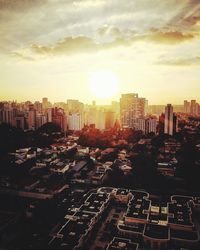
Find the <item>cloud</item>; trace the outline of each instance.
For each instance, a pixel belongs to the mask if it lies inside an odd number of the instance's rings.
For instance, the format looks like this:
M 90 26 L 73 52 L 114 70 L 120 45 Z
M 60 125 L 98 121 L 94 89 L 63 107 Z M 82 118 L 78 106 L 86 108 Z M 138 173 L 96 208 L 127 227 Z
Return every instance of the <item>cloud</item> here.
M 104 0 L 86 0 L 82 1 L 78 0 L 80 1 L 73 1 L 73 4 L 74 6 L 84 8 L 84 7 L 88 8 L 89 6 L 89 8 L 93 7 L 97 7 L 103 5 L 107 4 L 106 3 L 106 1 Z
M 184 19 L 185 24 L 190 26 L 194 26 L 200 22 L 200 9 L 199 12 L 196 16 L 196 13 L 195 15 L 191 15 Z
M 130 46 L 137 42 L 155 43 L 163 45 L 174 45 L 193 40 L 199 33 L 198 28 L 198 24 L 200 17 L 199 11 L 200 5 L 198 0 L 181 0 L 183 1 L 169 0 L 162 1 L 156 0 L 134 0 L 129 3 L 119 0 L 114 1 L 108 0 L 6 0 L 0 0 L 0 47 L 5 51 L 20 53 L 24 56 L 35 56 L 39 55 L 43 56 L 64 55 L 82 53 L 94 53 L 100 50 L 112 49 L 119 46 Z
M 156 62 L 156 64 L 164 65 L 179 66 L 189 66 L 191 65 L 200 66 L 200 57 L 192 57 L 190 58 L 180 58 L 170 59 L 166 60 L 162 59 Z
M 187 0 L 185 6 L 184 4 L 182 8 L 178 13 L 178 14 L 173 17 L 168 23 L 167 25 L 170 27 L 178 27 L 179 29 L 188 30 L 186 29 L 192 30 L 190 29 L 194 30 L 196 25 L 200 20 L 200 4 L 199 0 Z
M 155 29 L 151 29 L 148 34 L 142 35 L 134 34 L 134 31 L 128 30 L 123 31 L 118 29 L 114 27 L 103 27 L 103 29 L 96 31 L 102 35 L 111 35 L 112 39 L 107 42 L 98 42 L 91 38 L 84 36 L 71 37 L 67 37 L 59 41 L 52 45 L 44 45 L 37 43 L 35 43 L 26 48 L 21 49 L 14 51 L 14 55 L 22 59 L 29 60 L 33 57 L 33 58 L 38 55 L 42 57 L 51 56 L 55 56 L 70 55 L 84 53 L 95 53 L 101 50 L 107 50 L 116 48 L 120 46 L 129 47 L 137 42 L 147 42 L 171 45 L 184 42 L 185 41 L 193 39 L 195 36 L 189 33 L 185 34 L 177 31 L 170 31 L 166 32 Z
M 34 60 L 40 58 L 45 58 L 49 56 L 62 56 L 76 54 L 85 53 L 89 53 L 98 51 L 103 48 L 102 47 L 102 46 L 94 41 L 90 38 L 82 36 L 78 36 L 80 37 L 67 37 L 63 40 L 59 41 L 53 45 L 47 46 L 49 45 L 33 44 L 28 48 L 24 48 L 14 51 L 12 54 L 20 59 L 25 60 Z
M 46 45 L 36 44 L 32 44 L 30 47 L 17 50 L 12 53 L 12 55 L 25 60 L 34 60 L 39 56 L 40 58 L 44 58 L 50 56 L 61 56 L 78 54 L 83 53 L 95 53 L 102 50 L 107 50 L 121 46 L 127 46 L 131 44 L 130 42 L 125 39 L 121 38 L 117 38 L 110 42 L 100 43 L 99 43 L 88 37 L 80 36 L 78 37 L 67 37 L 63 40 L 59 41 L 53 45 L 48 46 Z
M 147 39 L 152 41 L 154 42 L 170 44 L 174 44 L 182 42 L 193 39 L 195 36 L 194 34 L 190 33 L 183 33 L 179 31 L 166 31 L 155 30 L 157 31 L 153 31 L 149 36 L 146 36 Z
M 42 4 L 47 3 L 47 0 L 0 0 L 0 10 L 10 10 L 14 11 L 17 10 L 21 10 L 32 7 L 37 6 Z
M 31 45 L 31 50 L 36 53 L 39 54 L 44 54 L 42 55 L 49 54 L 53 55 L 60 54 L 66 54 L 73 53 L 88 52 L 95 51 L 100 46 L 96 43 L 90 38 L 82 36 L 78 36 L 80 37 L 67 37 L 63 40 L 56 43 L 55 45 L 51 46 L 45 46 L 37 44 L 35 44 Z
M 13 51 L 12 56 L 18 59 L 20 59 L 28 61 L 35 61 L 35 59 L 33 57 L 26 55 L 23 53 L 18 52 L 14 52 Z
M 163 31 L 157 28 L 151 28 L 148 33 L 141 34 L 137 34 L 135 31 L 128 29 L 123 30 L 116 27 L 106 25 L 98 29 L 98 34 L 102 36 L 108 36 L 122 38 L 125 40 L 133 42 L 138 41 L 149 41 L 159 43 L 174 44 L 184 42 L 184 41 L 193 39 L 196 35 L 197 34 L 190 33 L 188 32 L 184 33 L 180 31 L 173 31 L 167 30 Z
M 120 37 L 122 35 L 121 30 L 117 27 L 105 25 L 104 26 L 98 29 L 97 31 L 100 36 L 110 35 L 111 36 L 116 37 Z

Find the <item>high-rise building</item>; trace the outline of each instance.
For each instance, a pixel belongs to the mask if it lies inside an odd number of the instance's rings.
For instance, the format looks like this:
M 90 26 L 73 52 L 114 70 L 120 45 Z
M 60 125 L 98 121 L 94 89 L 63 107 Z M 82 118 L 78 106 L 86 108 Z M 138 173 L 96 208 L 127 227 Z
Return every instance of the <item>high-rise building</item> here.
M 82 115 L 78 113 L 77 114 L 73 113 L 74 114 L 69 114 L 68 119 L 68 128 L 69 130 L 80 131 L 83 127 L 83 122 Z
M 41 113 L 42 111 L 42 105 L 43 107 L 42 103 L 41 103 L 37 101 L 37 102 L 34 103 L 34 107 L 36 110 L 36 111 Z
M 35 130 L 36 128 L 36 111 L 34 107 L 35 106 L 31 104 L 29 105 L 28 118 L 28 129 Z
M 95 116 L 95 123 L 93 123 L 97 126 L 94 126 L 98 129 L 103 130 L 105 129 L 105 111 L 102 109 L 98 109 Z
M 177 115 L 174 114 L 173 117 L 173 133 L 177 132 L 178 130 L 178 119 Z
M 123 128 L 134 128 L 135 126 L 135 119 L 140 118 L 144 118 L 147 108 L 147 102 L 145 98 L 140 98 L 139 99 L 138 94 L 132 93 L 128 93 L 130 94 L 122 94 L 121 98 L 120 99 L 120 116 L 121 124 Z
M 45 97 L 43 98 L 42 99 L 42 107 L 43 109 L 47 109 L 49 105 L 47 104 L 49 104 L 48 100 L 49 99 Z
M 96 126 L 97 122 L 97 119 L 96 119 L 98 115 L 98 113 L 97 115 L 98 111 L 97 106 L 93 105 L 86 105 L 84 111 L 84 124 L 87 125 L 95 124 Z
M 167 106 L 165 108 L 165 116 L 164 129 L 164 133 L 171 135 L 173 135 L 173 106 L 171 104 L 167 104 Z
M 163 134 L 164 132 L 164 128 L 165 118 L 165 114 L 163 113 L 159 116 L 158 127 L 158 132 L 159 134 Z
M 196 100 L 191 100 L 190 111 L 191 114 L 194 115 L 196 114 Z
M 165 114 L 164 129 L 164 133 L 171 135 L 172 135 L 176 132 L 177 132 L 178 125 L 178 121 L 177 117 L 173 112 L 173 106 L 171 104 L 167 104 L 167 106 L 165 108 Z
M 200 114 L 199 110 L 200 112 L 200 107 L 198 102 L 195 100 L 191 100 L 191 102 L 187 101 L 186 99 L 184 102 L 184 113 L 189 114 L 193 116 L 198 116 Z
M 67 102 L 68 112 L 71 113 L 81 113 L 83 112 L 84 104 L 80 102 L 77 100 L 72 99 L 68 99 Z
M 46 121 L 48 122 L 52 122 L 52 110 L 53 109 L 49 108 L 47 109 L 45 115 L 46 113 Z
M 146 120 L 143 118 L 139 118 L 135 119 L 135 129 L 138 130 L 144 131 L 143 132 L 145 135 L 146 131 Z
M 184 113 L 189 114 L 190 112 L 190 102 L 189 102 L 186 100 L 184 100 Z
M 61 108 L 60 108 L 54 107 L 56 108 L 52 108 L 52 122 L 58 124 L 61 128 L 62 131 L 66 131 L 67 127 L 67 118 L 63 109 Z
M 12 125 L 14 125 L 14 111 L 12 109 L 4 108 L 6 109 L 1 109 L 0 112 L 0 123 L 6 123 Z
M 112 101 L 110 109 L 111 111 L 115 112 L 115 119 L 118 120 L 120 119 L 120 102 L 114 101 Z
M 47 117 L 43 114 L 40 113 L 36 115 L 36 128 L 38 129 L 39 128 L 47 122 Z
M 153 118 L 148 118 L 146 121 L 146 132 L 147 134 L 152 132 L 156 134 L 157 134 L 157 129 L 158 123 L 157 119 Z
M 199 104 L 195 101 L 197 100 L 191 100 L 191 102 L 190 109 L 191 107 L 190 111 L 191 115 L 198 116 L 199 114 Z
M 115 112 L 111 111 L 105 111 L 105 129 L 110 129 L 114 127 L 115 119 L 116 121 L 115 116 L 116 116 Z
M 138 104 L 137 113 L 138 111 L 137 116 L 140 117 L 144 117 L 146 115 L 147 111 L 148 101 L 144 98 L 138 98 Z
M 15 117 L 15 127 L 19 128 L 23 130 L 25 129 L 25 117 L 23 116 L 19 116 Z
M 147 134 L 152 132 L 156 134 L 157 134 L 157 127 L 158 123 L 157 119 L 153 118 L 139 118 L 135 119 L 135 127 L 133 127 L 137 130 L 139 130 L 143 131 L 144 134 Z

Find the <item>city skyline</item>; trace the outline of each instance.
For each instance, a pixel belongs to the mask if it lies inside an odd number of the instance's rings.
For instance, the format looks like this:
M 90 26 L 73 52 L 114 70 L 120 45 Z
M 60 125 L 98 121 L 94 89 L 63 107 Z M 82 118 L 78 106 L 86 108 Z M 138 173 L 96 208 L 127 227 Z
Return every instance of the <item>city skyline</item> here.
M 52 100 L 47 96 L 43 97 L 39 99 L 34 98 L 28 98 L 30 99 L 25 98 L 22 100 L 16 98 L 12 99 L 0 99 L 0 103 L 19 103 L 17 104 L 29 102 L 34 104 L 35 103 L 39 102 L 41 103 L 43 98 L 47 98 L 50 103 L 55 106 L 56 104 L 63 103 L 67 103 L 68 100 L 75 100 L 84 104 L 85 105 L 92 105 L 95 103 L 96 106 L 108 106 L 112 105 L 113 102 L 117 102 L 118 104 L 120 103 L 120 99 L 122 95 L 131 94 L 135 94 L 134 92 L 131 92 L 127 93 L 120 93 L 119 98 L 113 99 L 109 99 L 108 102 L 105 103 L 98 100 L 94 100 L 96 99 L 94 98 L 88 101 L 84 102 L 85 101 L 77 98 L 72 98 L 70 97 L 62 100 L 58 100 L 60 99 L 54 101 Z M 148 106 L 161 106 L 165 107 L 168 104 L 170 104 L 174 106 L 180 106 L 184 107 L 184 102 L 193 101 L 193 100 L 199 103 L 198 98 L 189 100 L 191 99 L 187 98 L 183 100 L 179 103 L 176 103 L 170 102 L 169 98 L 168 101 L 164 103 L 150 103 L 148 99 L 149 98 L 144 97 L 148 102 Z M 105 100 L 104 98 L 103 100 Z
M 91 103 L 92 100 L 96 100 L 97 104 L 108 104 L 112 100 L 119 100 L 122 93 L 138 93 L 148 99 L 150 104 L 182 104 L 185 99 L 200 101 L 197 95 L 200 91 L 199 53 L 200 49 L 199 37 L 200 3 L 194 0 L 171 1 L 140 1 L 136 0 L 126 4 L 119 1 L 105 1 L 101 0 L 93 1 L 28 1 L 24 0 L 16 1 L 0 1 L 0 62 L 1 86 L 0 101 L 15 100 L 21 101 L 30 100 L 41 100 L 43 96 L 47 96 L 52 102 L 65 101 L 70 98 L 79 100 L 85 103 Z M 103 83 L 96 80 L 101 78 Z M 91 78 L 93 82 L 91 88 Z
M 171 104 L 163 105 L 148 105 L 148 99 L 141 97 L 136 93 L 128 93 L 122 94 L 118 103 L 114 101 L 109 105 L 97 105 L 94 100 L 90 105 L 82 103 L 79 100 L 69 99 L 65 102 L 51 103 L 46 96 L 42 98 L 42 102 L 36 101 L 34 103 L 27 101 L 23 103 L 11 102 L 0 102 L 0 125 L 5 123 L 24 130 L 36 130 L 46 124 L 56 124 L 60 127 L 62 131 L 81 131 L 86 126 L 94 126 L 100 130 L 105 130 L 120 127 L 123 129 L 134 129 L 141 131 L 145 134 L 148 134 L 152 132 L 156 134 L 162 131 L 166 134 L 172 135 L 178 131 L 178 121 L 181 116 L 191 118 L 191 117 L 196 118 L 200 115 L 200 105 L 196 100 L 184 101 L 183 105 L 177 105 L 173 107 Z

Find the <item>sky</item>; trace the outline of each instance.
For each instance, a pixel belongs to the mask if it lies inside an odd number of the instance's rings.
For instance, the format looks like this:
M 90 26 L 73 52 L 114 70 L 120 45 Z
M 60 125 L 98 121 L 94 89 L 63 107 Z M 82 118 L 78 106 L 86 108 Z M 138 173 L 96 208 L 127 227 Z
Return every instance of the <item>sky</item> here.
M 184 99 L 196 99 L 200 102 L 200 0 L 111 0 L 0 0 L 0 100 L 39 100 L 43 97 L 47 97 L 52 101 L 65 101 L 69 99 L 76 99 L 88 103 L 95 99 L 100 103 L 107 103 L 111 99 L 97 98 L 91 90 L 89 85 L 91 76 L 100 72 L 109 72 L 118 79 L 119 91 L 111 98 L 118 100 L 122 93 L 136 93 L 148 99 L 150 104 L 164 104 L 169 103 L 182 104 Z

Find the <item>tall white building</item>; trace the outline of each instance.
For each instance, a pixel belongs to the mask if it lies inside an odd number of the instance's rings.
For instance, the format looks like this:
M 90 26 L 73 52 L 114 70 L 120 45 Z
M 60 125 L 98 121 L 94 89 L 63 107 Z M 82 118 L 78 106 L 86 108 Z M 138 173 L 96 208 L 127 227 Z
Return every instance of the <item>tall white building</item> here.
M 74 114 L 69 114 L 68 119 L 68 129 L 71 130 L 78 131 L 82 129 L 83 128 L 83 124 L 82 115 L 78 113 L 72 113 Z
M 144 135 L 146 132 L 146 119 L 142 118 L 138 118 L 137 120 L 136 118 L 135 125 L 136 123 L 135 127 L 138 131 L 139 130 L 143 131 Z
M 157 127 L 158 123 L 157 119 L 153 118 L 148 118 L 146 121 L 146 132 L 149 133 L 153 132 L 153 133 L 157 134 Z
M 157 119 L 153 118 L 138 118 L 136 119 L 135 120 L 135 129 L 143 131 L 144 134 L 147 134 L 152 132 L 156 134 L 157 132 L 157 125 L 158 123 Z

